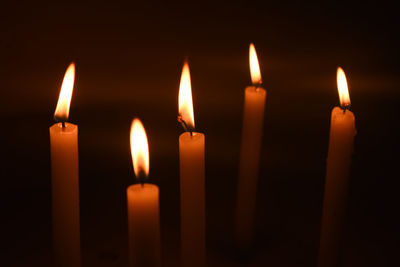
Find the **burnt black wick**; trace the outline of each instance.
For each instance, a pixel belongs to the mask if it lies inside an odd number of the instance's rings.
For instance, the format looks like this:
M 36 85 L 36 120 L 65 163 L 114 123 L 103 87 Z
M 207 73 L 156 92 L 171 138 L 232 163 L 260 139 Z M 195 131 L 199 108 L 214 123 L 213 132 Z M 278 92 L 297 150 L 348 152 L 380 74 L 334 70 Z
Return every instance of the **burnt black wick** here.
M 189 132 L 192 137 L 193 135 L 193 131 L 189 129 L 188 125 L 187 124 L 183 119 L 181 115 L 178 115 L 177 119 L 178 121 L 182 126 L 185 132 Z

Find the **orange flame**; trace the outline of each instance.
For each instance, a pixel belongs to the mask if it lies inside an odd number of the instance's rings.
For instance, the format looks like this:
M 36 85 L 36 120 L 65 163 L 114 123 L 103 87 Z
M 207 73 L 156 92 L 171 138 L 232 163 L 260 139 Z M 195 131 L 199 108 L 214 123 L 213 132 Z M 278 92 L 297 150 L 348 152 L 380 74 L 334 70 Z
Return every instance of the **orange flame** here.
M 190 129 L 195 129 L 194 115 L 192 97 L 191 82 L 189 66 L 187 62 L 185 62 L 182 71 L 179 90 L 179 114 L 185 122 Z
M 64 77 L 58 101 L 54 115 L 54 118 L 58 121 L 67 121 L 69 116 L 69 112 L 71 99 L 73 90 L 75 75 L 75 64 L 71 63 L 67 69 Z
M 137 178 L 142 178 L 143 176 L 148 177 L 149 173 L 149 153 L 147 136 L 143 125 L 140 120 L 135 118 L 132 122 L 131 126 L 130 137 L 130 142 L 132 159 L 134 171 Z
M 351 103 L 350 102 L 349 92 L 346 78 L 345 74 L 342 68 L 340 67 L 338 67 L 337 72 L 337 86 L 339 95 L 340 103 L 341 107 L 344 108 L 349 107 Z
M 253 85 L 261 84 L 262 82 L 262 80 L 260 70 L 259 63 L 257 55 L 254 44 L 252 43 L 251 42 L 249 49 L 249 54 L 250 70 L 251 78 Z

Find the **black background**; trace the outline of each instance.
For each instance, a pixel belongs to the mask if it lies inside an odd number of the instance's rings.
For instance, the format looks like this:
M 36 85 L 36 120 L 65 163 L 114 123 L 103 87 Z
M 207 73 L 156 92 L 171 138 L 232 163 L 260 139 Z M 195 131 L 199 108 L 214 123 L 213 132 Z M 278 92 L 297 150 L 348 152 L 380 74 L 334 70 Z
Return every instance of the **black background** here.
M 179 253 L 179 206 L 178 137 L 182 130 L 176 121 L 179 78 L 184 59 L 188 59 L 191 68 L 196 128 L 206 134 L 206 162 L 208 266 L 315 266 L 317 254 L 331 108 L 339 103 L 336 86 L 336 67 L 342 66 L 347 75 L 357 128 L 341 266 L 395 266 L 398 252 L 398 193 L 400 69 L 399 60 L 398 11 L 393 4 L 382 1 L 346 2 L 289 2 L 279 1 L 215 3 L 184 1 L 179 3 L 135 2 L 56 2 L 21 1 L 13 4 L 3 4 L 0 13 L 0 48 L 1 190 L 1 266 L 49 266 L 51 257 L 51 223 L 49 133 L 63 75 L 70 61 L 76 62 L 76 80 L 69 121 L 79 124 L 81 218 L 82 257 L 84 266 L 127 266 L 126 187 L 134 182 L 129 146 L 129 126 L 134 115 L 140 117 L 146 128 L 150 145 L 150 180 L 160 186 L 163 257 L 164 266 L 177 266 Z M 254 42 L 258 53 L 265 87 L 268 91 L 257 206 L 256 238 L 253 251 L 247 259 L 237 259 L 232 246 L 232 231 L 244 90 L 249 83 L 248 44 Z

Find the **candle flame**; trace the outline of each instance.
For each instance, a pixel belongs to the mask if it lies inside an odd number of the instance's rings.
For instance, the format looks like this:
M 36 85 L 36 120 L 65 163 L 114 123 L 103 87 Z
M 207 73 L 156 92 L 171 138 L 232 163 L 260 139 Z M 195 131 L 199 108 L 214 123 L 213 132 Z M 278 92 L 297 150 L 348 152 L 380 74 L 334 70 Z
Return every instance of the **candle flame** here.
M 179 114 L 185 122 L 187 126 L 191 129 L 195 128 L 194 116 L 192 96 L 191 83 L 189 64 L 185 61 L 182 71 L 179 90 Z
M 260 70 L 259 63 L 257 55 L 254 44 L 252 43 L 251 42 L 249 49 L 249 54 L 250 70 L 251 78 L 253 85 L 261 84 L 262 82 L 262 80 Z
M 139 119 L 135 118 L 132 122 L 131 126 L 130 137 L 130 141 L 131 151 L 133 166 L 136 178 L 148 177 L 149 173 L 149 153 L 147 136 L 144 127 L 142 123 Z
M 346 108 L 350 106 L 350 100 L 347 82 L 345 74 L 342 68 L 340 67 L 338 67 L 337 72 L 337 86 L 339 95 L 340 103 L 340 104 L 342 108 Z
M 75 75 L 75 64 L 71 63 L 67 69 L 63 80 L 58 101 L 54 115 L 54 118 L 58 121 L 67 121 L 69 116 L 69 112 L 71 99 L 73 90 Z

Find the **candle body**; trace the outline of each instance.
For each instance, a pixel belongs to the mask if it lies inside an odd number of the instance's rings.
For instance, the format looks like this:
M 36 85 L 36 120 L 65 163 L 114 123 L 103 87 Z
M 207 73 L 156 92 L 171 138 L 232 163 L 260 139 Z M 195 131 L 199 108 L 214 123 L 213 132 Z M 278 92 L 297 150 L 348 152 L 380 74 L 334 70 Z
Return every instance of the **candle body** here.
M 157 267 L 161 266 L 160 228 L 159 215 L 159 189 L 155 184 L 134 184 L 127 188 L 128 227 L 129 231 L 129 247 L 130 267 Z
M 187 132 L 180 135 L 179 140 L 180 166 L 181 224 L 181 248 L 182 266 L 187 267 L 202 267 L 206 266 L 206 250 L 205 227 L 205 147 L 205 136 L 201 133 L 193 132 L 192 136 Z
M 321 267 L 325 267 L 336 266 L 339 254 L 347 198 L 349 177 L 354 138 L 356 133 L 355 124 L 355 118 L 353 113 L 348 110 L 344 111 L 337 106 L 332 110 L 331 119 L 331 123 L 329 144 L 326 175 L 321 228 L 320 244 L 318 264 Z
M 251 242 L 253 234 L 257 187 L 259 168 L 260 152 L 262 143 L 262 139 L 264 115 L 266 95 L 266 90 L 261 87 L 250 86 L 245 89 L 245 97 L 243 122 L 239 168 L 235 224 L 235 236 L 237 245 L 244 248 L 248 248 Z
M 55 123 L 50 129 L 51 160 L 52 180 L 52 208 L 53 232 L 54 266 L 66 267 L 75 266 L 79 267 L 81 263 L 80 254 L 80 225 L 79 202 L 79 180 L 78 157 L 78 126 L 67 122 L 63 128 L 60 123 Z

